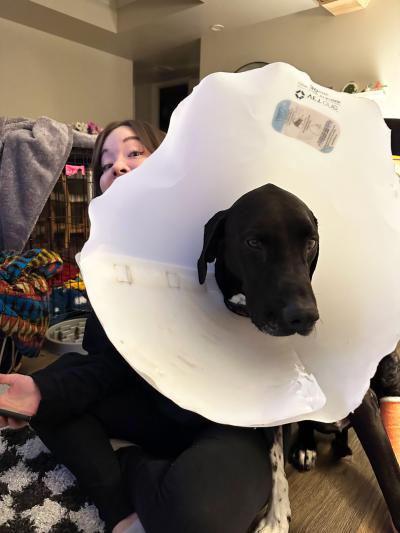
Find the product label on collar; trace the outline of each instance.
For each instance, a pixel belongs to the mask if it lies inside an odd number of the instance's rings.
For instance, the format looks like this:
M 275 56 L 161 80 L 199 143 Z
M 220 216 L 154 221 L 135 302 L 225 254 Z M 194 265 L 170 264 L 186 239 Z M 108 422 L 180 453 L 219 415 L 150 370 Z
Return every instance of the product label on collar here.
M 331 118 L 317 111 L 297 102 L 289 100 L 282 100 L 276 107 L 273 118 L 272 125 L 275 130 L 288 136 L 309 144 L 318 150 L 324 153 L 328 153 L 333 150 L 340 132 L 339 124 Z
M 322 108 L 328 109 L 332 111 L 339 111 L 341 105 L 341 101 L 339 95 L 331 92 L 327 89 L 322 87 L 317 86 L 311 83 L 309 85 L 299 82 L 297 86 L 293 96 L 298 100 L 302 100 L 302 103 L 307 105 L 307 102 L 312 102 L 318 105 Z

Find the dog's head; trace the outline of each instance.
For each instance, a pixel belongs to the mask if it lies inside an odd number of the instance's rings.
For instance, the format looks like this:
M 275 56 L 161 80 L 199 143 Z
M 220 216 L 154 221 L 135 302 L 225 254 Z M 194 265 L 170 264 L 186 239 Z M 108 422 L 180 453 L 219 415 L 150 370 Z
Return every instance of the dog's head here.
M 261 331 L 276 336 L 285 336 L 294 334 L 309 335 L 319 317 L 315 298 L 311 285 L 311 279 L 317 263 L 319 247 L 319 238 L 316 219 L 308 207 L 296 196 L 272 184 L 268 184 L 247 193 L 234 203 L 230 209 L 216 213 L 205 226 L 203 250 L 198 261 L 199 283 L 204 283 L 207 272 L 207 263 L 216 260 L 215 270 L 216 280 L 223 294 L 225 303 L 230 310 L 250 317 L 253 322 Z

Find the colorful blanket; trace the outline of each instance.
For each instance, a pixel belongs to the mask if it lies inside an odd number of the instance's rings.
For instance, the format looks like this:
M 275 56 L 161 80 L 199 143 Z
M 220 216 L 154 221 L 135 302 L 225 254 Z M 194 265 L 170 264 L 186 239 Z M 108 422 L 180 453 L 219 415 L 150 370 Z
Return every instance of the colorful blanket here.
M 18 254 L 11 252 L 0 252 L 0 333 L 13 339 L 16 348 L 23 356 L 34 357 L 39 354 L 49 322 L 49 286 L 47 280 L 59 272 L 62 268 L 62 259 L 57 253 L 37 248 Z

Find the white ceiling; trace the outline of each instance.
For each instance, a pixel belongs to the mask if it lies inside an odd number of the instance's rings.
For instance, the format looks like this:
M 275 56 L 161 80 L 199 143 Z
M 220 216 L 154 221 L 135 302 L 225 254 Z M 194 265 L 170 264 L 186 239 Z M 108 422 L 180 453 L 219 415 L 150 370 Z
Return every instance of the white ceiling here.
M 200 55 L 200 39 L 212 31 L 210 27 L 215 24 L 223 24 L 225 33 L 241 26 L 255 24 L 301 11 L 318 8 L 318 0 L 0 0 L 0 17 L 101 50 L 135 61 L 135 83 L 151 82 L 188 77 L 198 78 Z
M 317 7 L 317 0 L 0 0 L 0 17 L 4 18 L 127 58 L 141 60 L 168 49 L 181 46 L 199 39 L 210 31 L 210 26 L 214 24 L 223 24 L 226 32 L 243 25 L 253 24 L 274 18 Z

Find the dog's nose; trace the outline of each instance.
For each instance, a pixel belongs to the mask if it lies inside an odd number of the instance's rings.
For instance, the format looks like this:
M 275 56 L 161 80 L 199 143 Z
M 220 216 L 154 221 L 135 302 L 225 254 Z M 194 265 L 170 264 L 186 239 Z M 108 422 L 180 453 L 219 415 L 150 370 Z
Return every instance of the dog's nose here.
M 295 331 L 301 334 L 306 334 L 310 332 L 315 323 L 319 318 L 319 314 L 315 305 L 308 305 L 296 303 L 290 303 L 282 311 L 284 322 Z

